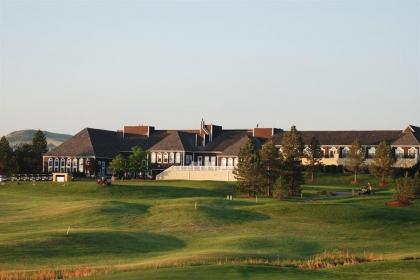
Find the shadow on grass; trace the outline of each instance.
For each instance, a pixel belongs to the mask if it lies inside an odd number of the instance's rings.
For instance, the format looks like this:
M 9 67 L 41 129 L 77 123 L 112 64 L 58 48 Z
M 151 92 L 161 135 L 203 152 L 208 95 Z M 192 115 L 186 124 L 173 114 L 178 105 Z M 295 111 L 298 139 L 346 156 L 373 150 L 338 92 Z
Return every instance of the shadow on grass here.
M 137 256 L 151 252 L 157 252 L 168 251 L 183 248 L 185 245 L 184 241 L 172 236 L 163 235 L 152 233 L 140 232 L 102 231 L 104 232 L 77 232 L 66 235 L 65 233 L 51 235 L 42 240 L 29 240 L 15 244 L 4 244 L 0 245 L 0 260 L 5 261 L 10 261 L 11 259 L 32 258 L 41 259 L 58 258 L 81 257 L 79 258 L 100 256 L 107 257 L 117 257 L 122 256 L 126 257 L 133 256 Z
M 240 223 L 254 221 L 261 221 L 270 219 L 269 216 L 255 211 L 251 211 L 247 210 L 234 208 L 234 205 L 248 204 L 249 203 L 239 202 L 230 203 L 216 202 L 217 203 L 200 205 L 199 208 L 200 212 L 207 216 L 207 217 L 215 220 L 216 221 L 235 223 Z
M 139 186 L 127 185 L 112 185 L 104 187 L 104 188 L 110 195 L 120 197 L 144 198 L 163 199 L 172 198 L 195 197 L 220 197 L 225 195 L 228 190 L 227 189 L 211 190 L 200 188 L 178 187 L 171 186 L 153 185 L 143 185 Z

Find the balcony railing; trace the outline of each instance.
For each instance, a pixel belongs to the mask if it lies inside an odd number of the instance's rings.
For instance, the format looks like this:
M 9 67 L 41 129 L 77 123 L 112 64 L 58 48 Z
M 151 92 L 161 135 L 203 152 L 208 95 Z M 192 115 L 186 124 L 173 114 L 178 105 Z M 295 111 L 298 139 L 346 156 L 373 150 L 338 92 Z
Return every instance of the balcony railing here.
M 234 168 L 234 166 L 200 166 L 193 165 L 189 166 L 172 166 L 173 170 L 182 171 L 212 171 L 229 170 L 233 170 Z

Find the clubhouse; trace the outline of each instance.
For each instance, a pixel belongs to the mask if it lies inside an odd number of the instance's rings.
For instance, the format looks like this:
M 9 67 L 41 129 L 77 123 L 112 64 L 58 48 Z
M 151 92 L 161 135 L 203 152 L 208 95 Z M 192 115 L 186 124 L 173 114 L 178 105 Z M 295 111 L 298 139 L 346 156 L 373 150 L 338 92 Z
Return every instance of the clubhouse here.
M 113 131 L 89 128 L 84 129 L 58 147 L 43 155 L 43 166 L 45 173 L 64 172 L 88 176 L 101 176 L 110 175 L 109 163 L 117 154 L 129 155 L 133 147 L 138 146 L 150 152 L 149 165 L 150 175 L 154 176 L 172 166 L 180 168 L 203 167 L 231 170 L 237 164 L 240 147 L 251 137 L 259 145 L 271 140 L 281 150 L 282 137 L 285 131 L 277 128 L 225 129 L 221 126 L 212 124 L 207 124 L 202 120 L 199 129 L 185 130 L 158 130 L 154 127 L 146 125 L 124 126 L 122 130 Z M 309 144 L 312 138 L 316 137 L 320 143 L 324 155 L 322 161 L 326 165 L 345 165 L 348 152 L 353 141 L 357 138 L 364 148 L 366 161 L 370 161 L 374 156 L 376 147 L 381 141 L 386 140 L 391 144 L 397 160 L 394 166 L 408 168 L 420 161 L 419 153 L 420 147 L 420 127 L 410 125 L 403 130 L 338 131 L 301 131 L 302 138 L 305 144 Z

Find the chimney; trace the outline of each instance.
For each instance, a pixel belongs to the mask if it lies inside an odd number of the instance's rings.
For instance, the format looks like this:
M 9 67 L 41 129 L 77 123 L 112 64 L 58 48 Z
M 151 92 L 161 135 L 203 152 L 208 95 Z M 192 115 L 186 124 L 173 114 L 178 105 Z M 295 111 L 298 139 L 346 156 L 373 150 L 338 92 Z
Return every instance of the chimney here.
M 123 129 L 123 135 L 126 136 L 145 136 L 149 137 L 155 130 L 155 128 L 154 126 L 142 125 L 138 125 L 136 126 L 124 126 Z

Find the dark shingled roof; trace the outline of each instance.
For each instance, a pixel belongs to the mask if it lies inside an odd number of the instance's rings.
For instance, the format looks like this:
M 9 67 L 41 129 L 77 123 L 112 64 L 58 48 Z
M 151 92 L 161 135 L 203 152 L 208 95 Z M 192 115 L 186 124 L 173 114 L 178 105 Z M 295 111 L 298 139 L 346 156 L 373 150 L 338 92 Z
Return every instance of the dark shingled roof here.
M 112 158 L 119 153 L 120 142 L 120 138 L 118 133 L 116 132 L 104 130 L 88 128 L 85 128 L 74 136 L 56 148 L 50 151 L 45 154 L 47 156 L 63 156 L 92 157 Z
M 203 151 L 219 152 L 223 155 L 238 155 L 240 147 L 246 142 L 250 135 L 249 130 L 223 130 L 212 142 L 206 145 L 203 149 Z
M 411 125 L 409 127 L 413 133 L 415 137 L 416 138 L 418 143 L 420 144 L 420 127 L 415 126 Z
M 358 138 L 362 145 L 376 145 L 385 140 L 391 143 L 393 142 L 401 136 L 402 136 L 402 131 L 398 130 L 389 130 L 383 131 L 377 130 L 375 131 L 301 131 L 302 139 L 305 144 L 309 144 L 312 138 L 315 137 L 317 138 L 321 145 L 351 145 L 354 140 Z M 284 131 L 273 136 L 273 142 L 277 145 L 281 144 L 282 138 Z
M 149 147 L 150 150 L 170 150 L 181 151 L 185 150 L 185 148 L 179 132 L 180 131 L 158 131 L 160 132 L 156 132 L 150 136 L 151 144 Z

